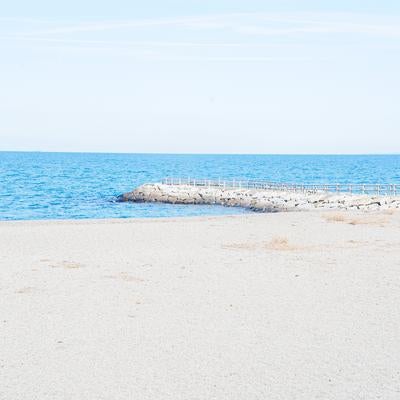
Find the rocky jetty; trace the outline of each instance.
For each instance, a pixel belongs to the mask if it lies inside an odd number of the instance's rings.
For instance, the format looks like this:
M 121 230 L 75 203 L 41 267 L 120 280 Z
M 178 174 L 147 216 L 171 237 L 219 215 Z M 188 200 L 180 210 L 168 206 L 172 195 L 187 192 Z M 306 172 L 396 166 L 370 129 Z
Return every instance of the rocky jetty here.
M 319 192 L 302 192 L 230 188 L 199 186 L 160 184 L 155 183 L 142 185 L 131 192 L 120 195 L 117 201 L 146 202 L 157 202 L 175 204 L 215 204 L 219 205 L 244 207 L 255 211 L 268 212 L 322 209 L 346 209 L 375 210 L 400 209 L 400 196 L 380 196 Z

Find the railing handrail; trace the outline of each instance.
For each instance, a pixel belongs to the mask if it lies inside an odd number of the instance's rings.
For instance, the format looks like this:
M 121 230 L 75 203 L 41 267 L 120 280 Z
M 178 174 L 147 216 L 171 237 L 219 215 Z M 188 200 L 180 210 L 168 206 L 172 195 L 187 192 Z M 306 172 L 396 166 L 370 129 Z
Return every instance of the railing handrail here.
M 288 183 L 272 182 L 265 180 L 221 179 L 216 180 L 212 179 L 178 178 L 169 178 L 162 179 L 162 183 L 168 185 L 179 185 L 200 186 L 226 188 L 249 189 L 274 190 L 284 191 L 307 192 L 330 192 L 343 193 L 366 194 L 389 195 L 400 195 L 400 184 L 362 184 L 340 183 L 317 184 L 309 183 L 304 184 L 294 183 Z

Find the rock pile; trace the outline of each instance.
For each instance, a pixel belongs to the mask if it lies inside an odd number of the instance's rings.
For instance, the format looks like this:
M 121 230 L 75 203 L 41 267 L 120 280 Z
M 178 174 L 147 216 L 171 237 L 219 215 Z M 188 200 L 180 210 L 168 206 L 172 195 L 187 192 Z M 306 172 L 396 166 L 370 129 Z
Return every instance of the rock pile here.
M 147 202 L 158 202 L 176 204 L 215 204 L 227 206 L 236 206 L 248 208 L 254 211 L 268 212 L 321 209 L 349 209 L 372 210 L 400 209 L 400 197 L 384 196 L 318 192 L 296 192 L 250 189 L 238 189 L 200 186 L 155 184 L 146 184 L 118 197 L 118 201 Z

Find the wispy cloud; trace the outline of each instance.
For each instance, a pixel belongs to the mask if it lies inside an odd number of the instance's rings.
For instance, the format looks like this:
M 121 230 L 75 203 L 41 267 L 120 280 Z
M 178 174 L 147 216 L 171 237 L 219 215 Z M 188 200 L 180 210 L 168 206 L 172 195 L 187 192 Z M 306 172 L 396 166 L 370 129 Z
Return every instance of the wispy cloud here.
M 354 34 L 380 36 L 391 36 L 396 37 L 400 36 L 400 26 L 375 25 L 361 24 L 325 23 L 327 24 L 319 23 L 314 23 L 312 24 L 306 24 L 302 26 L 298 26 L 278 28 L 259 25 L 243 25 L 236 28 L 237 31 L 245 34 L 256 35 L 265 35 L 272 36 L 304 34 Z
M 184 62 L 190 61 L 201 62 L 205 61 L 210 62 L 279 62 L 308 61 L 312 61 L 316 58 L 308 57 L 282 57 L 270 56 L 272 57 L 264 56 L 230 56 L 212 57 L 208 56 L 204 57 L 162 57 L 162 56 L 157 59 L 164 61 L 175 61 Z
M 252 35 L 269 35 L 273 36 L 307 34 L 341 34 L 346 33 L 368 35 L 400 36 L 400 20 L 384 20 L 376 21 L 370 16 L 365 16 L 353 14 L 317 14 L 313 13 L 289 14 L 249 13 L 236 13 L 232 14 L 224 14 L 170 18 L 139 19 L 129 20 L 82 22 L 74 24 L 61 24 L 52 28 L 36 29 L 22 35 L 27 36 L 49 36 L 67 34 L 129 30 L 157 27 L 177 27 L 183 29 L 191 29 L 213 31 L 222 30 Z
M 293 13 L 289 14 L 259 13 L 236 13 L 230 14 L 143 19 L 66 23 L 35 20 L 15 19 L 14 32 L 10 32 L 8 28 L 0 27 L 0 42 L 22 42 L 34 43 L 41 46 L 95 50 L 119 50 L 121 54 L 128 54 L 137 57 L 178 61 L 182 60 L 195 61 L 201 60 L 218 61 L 252 61 L 256 62 L 304 60 L 307 53 L 295 50 L 297 48 L 305 49 L 311 43 L 309 38 L 317 38 L 318 42 L 327 35 L 337 35 L 342 40 L 350 35 L 359 35 L 366 38 L 363 43 L 368 45 L 370 37 L 400 38 L 400 20 L 395 17 L 377 17 L 370 15 L 323 13 Z
M 280 47 L 280 44 L 273 43 L 231 42 L 214 42 L 174 41 L 151 41 L 107 40 L 76 39 L 51 37 L 41 37 L 17 35 L 5 35 L 0 37 L 0 40 L 11 40 L 25 42 L 35 42 L 75 45 L 80 45 L 84 46 L 89 45 L 109 46 L 136 47 L 161 47 L 192 48 L 244 48 L 273 48 Z
M 101 51 L 110 51 L 121 56 L 126 56 L 138 60 L 144 60 L 174 62 L 279 62 L 306 61 L 315 60 L 315 57 L 293 56 L 261 55 L 257 52 L 253 55 L 246 55 L 241 52 L 233 52 L 237 55 L 230 55 L 220 51 L 220 49 L 274 49 L 282 47 L 274 44 L 252 43 L 248 44 L 242 43 L 206 43 L 184 42 L 142 42 L 128 41 L 90 40 L 46 38 L 31 38 L 17 37 L 16 40 L 20 41 L 37 42 L 53 45 L 57 48 L 59 44 L 63 45 L 62 50 L 68 49 L 87 53 L 88 50 L 92 52 Z M 201 52 L 193 51 L 189 53 L 184 49 L 197 49 L 205 50 Z M 182 51 L 174 52 L 164 51 L 170 48 L 175 48 Z M 216 52 L 210 50 L 216 48 Z M 0 40 L 5 38 L 0 36 Z M 215 53 L 220 55 L 211 55 Z
M 30 35 L 43 35 L 64 34 L 82 32 L 90 32 L 109 31 L 140 28 L 153 27 L 173 26 L 190 27 L 201 27 L 209 29 L 213 29 L 221 27 L 221 16 L 206 16 L 204 17 L 189 17 L 165 18 L 134 20 L 103 21 L 91 22 L 82 22 L 70 25 L 63 25 L 47 29 L 37 30 L 31 32 Z

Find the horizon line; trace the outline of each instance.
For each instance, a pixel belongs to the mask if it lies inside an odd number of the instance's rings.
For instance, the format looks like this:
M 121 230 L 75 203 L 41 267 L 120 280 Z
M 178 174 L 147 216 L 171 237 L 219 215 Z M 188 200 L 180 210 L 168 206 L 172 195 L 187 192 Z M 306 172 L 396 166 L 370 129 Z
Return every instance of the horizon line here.
M 199 156 L 203 155 L 207 156 L 210 155 L 223 156 L 227 155 L 240 156 L 400 156 L 400 152 L 388 153 L 390 152 L 374 153 L 301 153 L 303 152 L 297 153 L 234 153 L 230 152 L 226 153 L 221 153 L 217 152 L 215 153 L 179 152 L 122 152 L 88 151 L 61 151 L 57 150 L 53 151 L 45 150 L 0 150 L 0 153 L 33 153 L 56 154 L 112 154 L 119 155 L 117 154 L 126 155 L 199 155 Z

